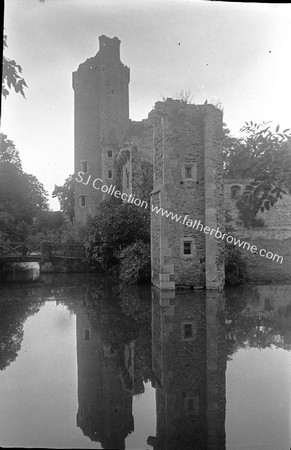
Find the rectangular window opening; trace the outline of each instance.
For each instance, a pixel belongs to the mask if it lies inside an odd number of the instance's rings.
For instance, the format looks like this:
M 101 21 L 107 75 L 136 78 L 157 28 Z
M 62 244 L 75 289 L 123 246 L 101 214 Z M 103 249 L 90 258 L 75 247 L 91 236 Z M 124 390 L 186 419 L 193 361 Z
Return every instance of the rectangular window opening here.
M 81 161 L 81 170 L 83 173 L 87 173 L 88 171 L 88 162 L 86 161 Z
M 191 249 L 191 242 L 187 241 L 189 242 L 186 241 L 182 244 L 184 244 L 184 255 L 190 255 L 192 254 Z
M 85 329 L 84 335 L 84 339 L 85 341 L 89 341 L 90 339 L 90 329 Z
M 108 172 L 108 178 L 112 178 L 112 172 L 110 169 Z
M 86 196 L 84 195 L 80 195 L 80 205 L 81 207 L 85 207 L 86 205 Z
M 108 150 L 107 155 L 107 156 L 111 158 L 113 154 L 112 150 Z
M 192 330 L 192 324 L 184 324 L 184 338 L 189 338 L 193 337 Z
M 185 166 L 185 178 L 192 178 L 192 166 Z

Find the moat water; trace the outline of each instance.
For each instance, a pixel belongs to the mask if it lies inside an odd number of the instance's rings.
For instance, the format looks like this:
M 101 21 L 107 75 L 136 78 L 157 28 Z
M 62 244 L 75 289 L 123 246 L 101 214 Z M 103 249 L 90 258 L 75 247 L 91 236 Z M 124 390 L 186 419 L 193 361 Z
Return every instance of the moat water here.
M 262 285 L 228 289 L 223 292 L 162 292 L 150 286 L 124 286 L 117 280 L 98 275 L 43 275 L 36 281 L 7 283 L 0 286 L 0 447 L 80 448 L 180 450 L 238 450 L 285 450 L 290 448 L 291 362 L 291 286 Z

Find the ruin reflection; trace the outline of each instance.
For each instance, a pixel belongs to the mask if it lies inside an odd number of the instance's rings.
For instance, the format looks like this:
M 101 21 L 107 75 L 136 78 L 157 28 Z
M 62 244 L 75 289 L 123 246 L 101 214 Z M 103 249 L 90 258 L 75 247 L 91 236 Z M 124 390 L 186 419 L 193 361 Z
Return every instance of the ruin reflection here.
M 134 431 L 134 421 L 132 411 L 133 396 L 144 392 L 144 382 L 148 380 L 151 373 L 150 360 L 146 355 L 150 352 L 151 347 L 150 334 L 150 298 L 147 292 L 147 302 L 134 288 L 120 291 L 119 286 L 103 283 L 98 286 L 87 286 L 82 300 L 72 305 L 76 316 L 77 355 L 78 373 L 78 401 L 77 426 L 93 441 L 100 442 L 103 449 L 125 449 L 125 438 Z
M 184 449 L 216 450 L 225 449 L 225 403 L 226 343 L 224 321 L 224 299 L 223 294 L 213 291 L 189 292 L 184 293 L 164 292 L 153 287 L 152 303 L 153 369 L 156 388 L 156 404 L 157 418 L 156 437 L 148 437 L 148 443 L 156 450 L 171 450 Z

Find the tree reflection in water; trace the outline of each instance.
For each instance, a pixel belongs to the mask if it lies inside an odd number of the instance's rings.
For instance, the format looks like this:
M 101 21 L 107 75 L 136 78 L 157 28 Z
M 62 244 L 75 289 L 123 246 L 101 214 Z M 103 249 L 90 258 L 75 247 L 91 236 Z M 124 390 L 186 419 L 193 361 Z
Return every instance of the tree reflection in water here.
M 37 313 L 44 302 L 31 302 L 23 301 L 23 297 L 25 290 L 21 289 L 13 290 L 13 296 L 9 295 L 9 302 L 5 302 L 5 291 L 2 289 L 2 296 L 0 306 L 0 371 L 4 370 L 8 366 L 15 361 L 21 348 L 21 346 L 24 334 L 23 328 L 27 318 Z M 9 294 L 11 294 L 11 290 L 9 290 Z

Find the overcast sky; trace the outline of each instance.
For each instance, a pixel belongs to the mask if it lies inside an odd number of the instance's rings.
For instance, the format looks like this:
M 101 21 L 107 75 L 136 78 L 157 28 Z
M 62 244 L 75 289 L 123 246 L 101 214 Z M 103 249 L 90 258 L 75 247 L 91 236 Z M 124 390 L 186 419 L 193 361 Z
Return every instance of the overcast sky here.
M 291 41 L 291 5 L 283 5 L 160 0 L 44 0 L 7 0 L 5 4 L 5 26 L 8 37 L 8 49 L 5 54 L 22 66 L 24 77 L 29 87 L 25 100 L 18 94 L 12 93 L 3 101 L 1 131 L 14 141 L 20 154 L 24 170 L 37 176 L 51 195 L 55 184 L 62 184 L 67 176 L 73 172 L 73 104 L 72 75 L 80 63 L 98 52 L 98 36 L 104 34 L 110 37 L 118 36 L 121 41 L 121 60 L 131 69 L 130 94 L 130 119 L 137 120 L 144 119 L 162 94 L 168 97 L 182 89 L 191 89 L 196 104 L 220 100 L 224 108 L 224 119 L 234 135 L 239 135 L 239 129 L 245 121 L 272 121 L 286 128 L 290 126 L 291 91 L 290 87 L 291 73 L 290 51 Z M 57 199 L 50 202 L 53 209 L 59 209 Z

